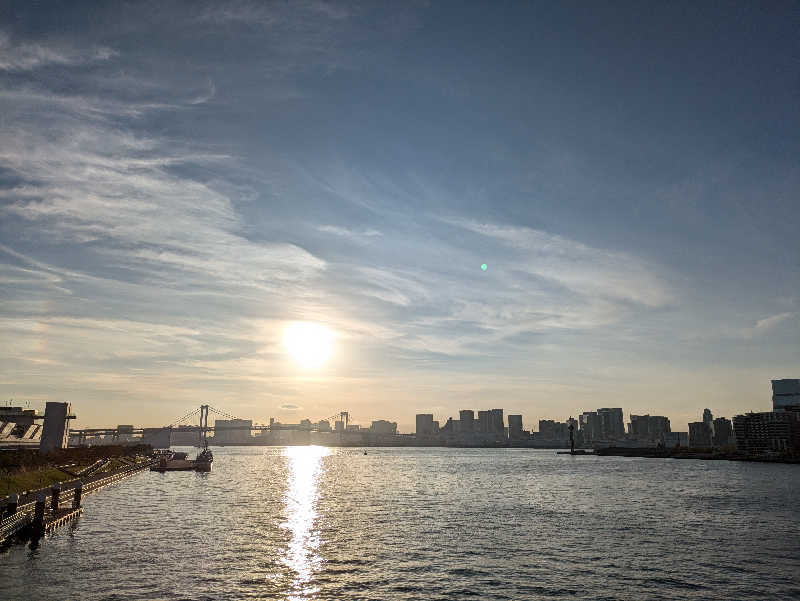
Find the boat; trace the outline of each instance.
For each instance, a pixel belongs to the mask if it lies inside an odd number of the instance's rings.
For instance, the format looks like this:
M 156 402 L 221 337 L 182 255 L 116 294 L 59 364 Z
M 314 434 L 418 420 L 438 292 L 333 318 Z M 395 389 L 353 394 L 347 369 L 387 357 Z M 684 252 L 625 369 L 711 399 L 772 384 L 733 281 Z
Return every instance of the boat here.
M 195 459 L 187 459 L 187 453 L 179 452 L 173 452 L 169 454 L 162 454 L 156 465 L 151 465 L 150 470 L 158 472 L 175 471 L 189 471 L 208 472 L 212 471 L 213 455 L 206 442 L 203 449 Z

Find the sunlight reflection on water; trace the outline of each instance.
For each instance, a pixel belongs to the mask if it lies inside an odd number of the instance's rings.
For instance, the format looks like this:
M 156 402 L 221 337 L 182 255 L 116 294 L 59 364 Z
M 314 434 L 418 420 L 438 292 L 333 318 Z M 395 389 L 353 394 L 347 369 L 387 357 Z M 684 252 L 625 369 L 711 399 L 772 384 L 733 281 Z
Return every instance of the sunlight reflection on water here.
M 289 530 L 291 535 L 284 563 L 294 574 L 291 593 L 287 599 L 293 600 L 307 599 L 318 590 L 309 584 L 312 576 L 320 567 L 322 560 L 317 551 L 320 543 L 319 532 L 315 528 L 317 513 L 318 486 L 322 469 L 322 457 L 329 454 L 329 448 L 314 446 L 298 446 L 285 448 L 285 455 L 289 462 L 289 480 L 285 497 L 285 512 L 286 520 L 281 526 Z

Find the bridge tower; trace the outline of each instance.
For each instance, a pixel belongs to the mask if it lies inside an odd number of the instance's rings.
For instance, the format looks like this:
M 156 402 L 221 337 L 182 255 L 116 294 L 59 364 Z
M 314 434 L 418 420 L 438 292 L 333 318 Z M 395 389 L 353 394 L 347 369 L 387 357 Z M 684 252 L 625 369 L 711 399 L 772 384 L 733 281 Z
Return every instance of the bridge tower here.
M 201 444 L 205 442 L 207 438 L 208 427 L 208 423 L 209 405 L 201 405 L 200 410 L 200 430 Z

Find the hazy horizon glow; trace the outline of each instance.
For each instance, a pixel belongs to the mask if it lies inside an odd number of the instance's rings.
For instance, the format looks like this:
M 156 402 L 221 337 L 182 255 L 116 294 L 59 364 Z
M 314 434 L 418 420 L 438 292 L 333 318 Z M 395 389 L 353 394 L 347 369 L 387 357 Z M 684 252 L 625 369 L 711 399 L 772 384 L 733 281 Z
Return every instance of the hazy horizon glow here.
M 290 3 L 230 2 L 163 2 L 142 6 L 91 3 L 43 8 L 12 1 L 0 14 L 0 398 L 69 400 L 82 426 L 161 425 L 206 400 L 240 417 L 291 422 L 349 411 L 357 424 L 385 417 L 410 430 L 417 412 L 456 417 L 459 408 L 502 408 L 524 416 L 526 427 L 605 406 L 668 416 L 680 431 L 706 407 L 724 416 L 770 407 L 769 379 L 800 377 L 800 191 L 797 38 L 787 5 L 668 3 L 518 3 L 333 3 L 311 0 Z M 301 332 L 286 344 L 286 326 L 292 323 L 319 324 L 328 330 Z

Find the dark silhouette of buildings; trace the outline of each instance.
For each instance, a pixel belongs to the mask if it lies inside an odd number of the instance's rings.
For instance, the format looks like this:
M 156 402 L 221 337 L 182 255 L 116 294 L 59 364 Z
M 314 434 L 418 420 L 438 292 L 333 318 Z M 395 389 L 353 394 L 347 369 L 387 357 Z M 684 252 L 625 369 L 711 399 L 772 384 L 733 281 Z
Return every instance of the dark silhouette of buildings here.
M 713 419 L 713 447 L 720 448 L 731 446 L 735 444 L 735 439 L 733 433 L 733 426 L 731 420 L 723 417 Z
M 713 442 L 712 438 L 713 434 L 710 426 L 704 421 L 697 422 L 692 422 L 688 424 L 689 430 L 689 445 L 691 448 L 702 449 L 707 449 L 713 447 Z
M 664 443 L 664 435 L 671 432 L 670 421 L 666 416 L 637 415 L 631 414 L 628 431 L 629 436 L 632 440 L 655 443 Z
M 434 429 L 434 422 L 432 414 L 416 414 L 416 432 L 417 436 L 431 436 L 436 433 Z
M 733 429 L 735 435 L 737 450 L 750 455 L 800 453 L 800 412 L 792 411 L 774 411 L 770 412 L 749 413 L 735 416 L 733 420 Z

